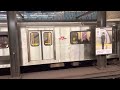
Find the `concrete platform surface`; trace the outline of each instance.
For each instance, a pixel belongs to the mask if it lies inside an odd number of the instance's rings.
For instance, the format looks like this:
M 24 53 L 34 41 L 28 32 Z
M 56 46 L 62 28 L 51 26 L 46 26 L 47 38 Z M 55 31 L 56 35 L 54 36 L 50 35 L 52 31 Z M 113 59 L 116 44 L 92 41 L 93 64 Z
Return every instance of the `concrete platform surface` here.
M 107 67 L 103 69 L 99 69 L 95 67 L 91 66 L 93 67 L 80 67 L 76 68 L 64 69 L 57 70 L 43 71 L 37 72 L 25 73 L 21 74 L 21 79 L 84 79 L 90 77 L 102 76 L 107 75 L 120 74 L 120 66 L 116 65 L 108 65 Z M 4 76 L 0 76 L 0 79 L 8 79 L 11 77 L 8 75 Z

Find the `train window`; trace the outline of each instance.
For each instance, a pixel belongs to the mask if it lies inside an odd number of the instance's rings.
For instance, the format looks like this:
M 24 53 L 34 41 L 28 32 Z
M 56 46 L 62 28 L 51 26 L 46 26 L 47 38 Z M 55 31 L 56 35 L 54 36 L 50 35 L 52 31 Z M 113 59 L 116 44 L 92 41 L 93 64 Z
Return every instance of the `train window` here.
M 0 48 L 8 48 L 8 35 L 0 35 Z
M 30 36 L 31 46 L 39 46 L 39 33 L 37 32 L 33 32 L 29 34 L 31 35 Z
M 78 34 L 78 44 L 82 43 L 81 42 L 81 32 L 77 32 Z
M 44 45 L 48 46 L 52 45 L 52 33 L 50 32 L 44 32 Z
M 71 44 L 85 44 L 90 43 L 90 31 L 72 31 L 70 34 L 70 40 Z
M 81 43 L 85 44 L 90 43 L 90 35 L 91 35 L 90 31 L 83 31 L 85 32 L 81 32 Z
M 74 31 L 70 33 L 70 40 L 71 44 L 78 44 L 79 43 L 78 40 L 78 33 L 75 31 Z

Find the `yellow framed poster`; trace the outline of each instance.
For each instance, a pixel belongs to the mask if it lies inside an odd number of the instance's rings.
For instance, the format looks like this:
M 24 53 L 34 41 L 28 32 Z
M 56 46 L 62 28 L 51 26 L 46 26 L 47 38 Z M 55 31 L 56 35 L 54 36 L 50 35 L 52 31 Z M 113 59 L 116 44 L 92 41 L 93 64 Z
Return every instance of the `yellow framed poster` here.
M 112 54 L 112 27 L 104 27 L 102 28 L 96 28 L 96 55 L 103 55 L 108 54 Z

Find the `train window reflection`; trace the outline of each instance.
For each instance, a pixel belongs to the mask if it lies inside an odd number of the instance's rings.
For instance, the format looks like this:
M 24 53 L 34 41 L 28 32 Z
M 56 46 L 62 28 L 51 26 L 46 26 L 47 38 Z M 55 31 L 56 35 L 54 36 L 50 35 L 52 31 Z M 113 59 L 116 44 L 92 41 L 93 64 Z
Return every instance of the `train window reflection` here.
M 90 31 L 84 31 L 86 32 L 81 32 L 81 43 L 87 44 L 85 43 L 90 43 L 90 33 L 91 35 Z
M 1 35 L 0 38 L 0 48 L 8 48 L 8 35 Z
M 39 46 L 39 33 L 37 32 L 33 32 L 29 34 L 31 35 L 30 36 L 31 46 Z
M 52 33 L 50 32 L 44 32 L 44 45 L 48 46 L 52 45 Z

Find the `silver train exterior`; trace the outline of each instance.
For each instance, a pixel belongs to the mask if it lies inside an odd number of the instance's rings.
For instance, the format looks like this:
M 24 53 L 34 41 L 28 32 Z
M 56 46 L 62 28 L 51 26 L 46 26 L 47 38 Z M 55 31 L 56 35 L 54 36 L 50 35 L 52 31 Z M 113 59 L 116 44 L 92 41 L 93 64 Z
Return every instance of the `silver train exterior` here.
M 94 60 L 96 59 L 95 52 L 95 25 L 81 25 L 81 22 L 26 22 L 22 23 L 18 23 L 19 30 L 18 28 L 20 54 L 21 62 L 21 66 L 36 65 L 45 64 L 49 64 L 65 62 L 83 61 L 88 60 Z M 7 48 L 0 48 L 0 57 L 9 57 L 9 47 L 5 47 Z M 8 31 L 7 26 L 5 23 L 1 23 L 0 26 L 0 32 L 6 32 Z M 0 64 L 0 68 L 3 68 L 10 67 L 9 59 L 5 61 L 9 63 L 2 63 Z M 107 58 L 111 58 L 114 56 L 116 56 L 117 52 L 116 54 L 108 55 L 107 54 Z M 87 37 L 87 42 L 83 42 L 82 39 L 84 38 Z M 79 39 L 80 41 L 77 40 Z

